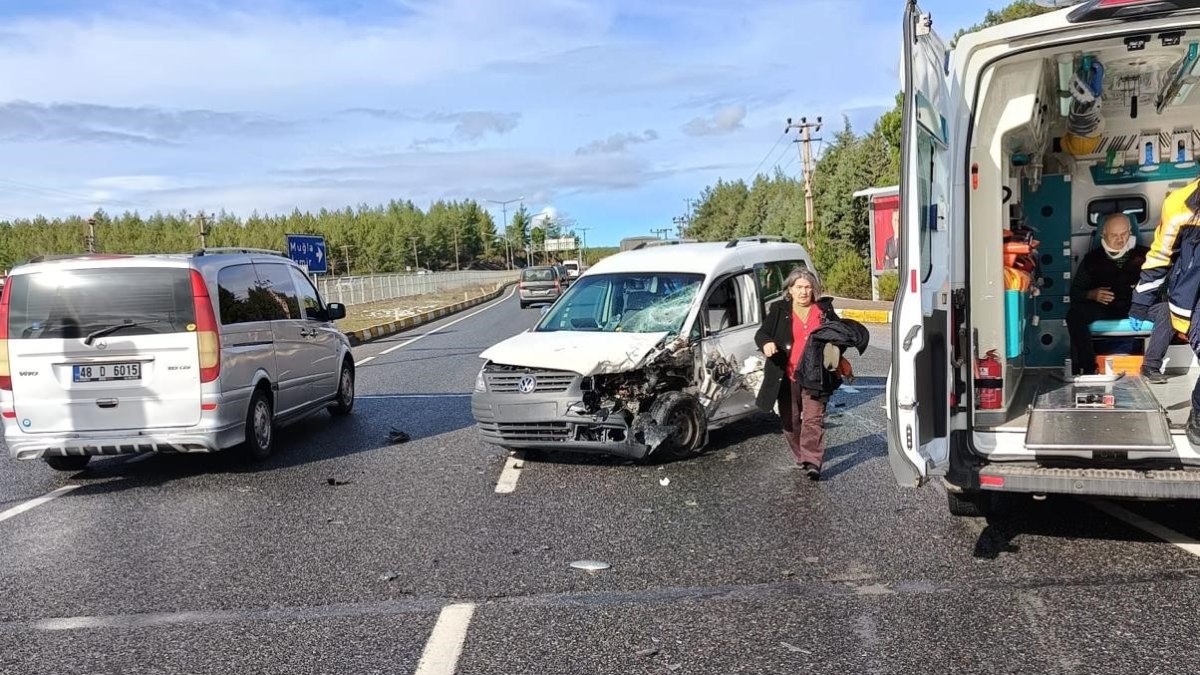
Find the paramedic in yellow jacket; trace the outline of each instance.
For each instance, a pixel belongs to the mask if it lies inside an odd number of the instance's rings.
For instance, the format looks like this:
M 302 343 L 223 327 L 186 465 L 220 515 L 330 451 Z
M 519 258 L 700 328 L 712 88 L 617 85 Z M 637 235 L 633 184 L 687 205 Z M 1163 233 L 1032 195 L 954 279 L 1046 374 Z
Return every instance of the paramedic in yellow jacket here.
M 1135 331 L 1146 318 L 1165 284 L 1171 325 L 1174 330 L 1185 335 L 1194 352 L 1200 355 L 1200 322 L 1192 322 L 1200 296 L 1200 262 L 1197 258 L 1200 253 L 1200 181 L 1194 181 L 1185 187 L 1171 193 L 1164 202 L 1154 240 L 1147 255 L 1133 298 L 1130 319 Z M 1192 392 L 1191 410 L 1186 429 L 1188 440 L 1195 446 L 1200 446 L 1200 379 Z

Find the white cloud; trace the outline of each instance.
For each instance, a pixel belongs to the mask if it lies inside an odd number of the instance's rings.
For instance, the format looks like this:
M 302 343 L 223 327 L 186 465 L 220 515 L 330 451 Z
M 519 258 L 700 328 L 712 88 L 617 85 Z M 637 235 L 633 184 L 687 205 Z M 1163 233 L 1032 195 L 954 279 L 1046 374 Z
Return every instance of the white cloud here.
M 472 141 L 478 140 L 489 133 L 501 135 L 516 129 L 521 117 L 520 113 L 487 111 L 439 112 L 420 114 L 406 111 L 359 107 L 346 110 L 346 114 L 358 114 L 384 120 L 407 122 L 424 122 L 434 124 L 454 123 L 454 135 L 459 139 Z
M 710 117 L 698 117 L 693 119 L 683 127 L 684 133 L 690 136 L 705 136 L 729 134 L 743 127 L 742 122 L 746 118 L 747 110 L 743 104 L 720 107 Z
M 46 104 L 23 101 L 11 101 L 0 105 L 0 138 L 26 140 L 142 144 L 151 145 L 172 144 L 213 136 L 241 137 L 283 133 L 293 128 L 290 123 L 260 115 L 199 110 L 168 110 L 152 107 L 120 107 L 79 103 L 60 103 Z
M 598 140 L 576 149 L 575 154 L 580 155 L 615 153 L 622 153 L 631 145 L 646 143 L 656 140 L 659 136 L 653 129 L 647 129 L 642 134 L 626 133 L 614 134 L 603 140 Z

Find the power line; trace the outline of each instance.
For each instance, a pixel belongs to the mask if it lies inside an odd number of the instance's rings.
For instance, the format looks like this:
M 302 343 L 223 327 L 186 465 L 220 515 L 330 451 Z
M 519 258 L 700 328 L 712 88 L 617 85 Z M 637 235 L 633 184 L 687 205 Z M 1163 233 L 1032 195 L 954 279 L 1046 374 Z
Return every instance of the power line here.
M 0 178 L 0 184 L 5 184 L 29 191 L 40 192 L 48 195 L 66 197 L 82 202 L 150 208 L 147 204 L 114 199 L 103 199 L 59 189 L 40 186 L 4 178 Z
M 763 157 L 750 175 L 750 180 L 752 180 L 757 174 L 759 170 L 767 159 L 769 157 L 774 153 L 783 139 L 788 135 L 786 131 L 781 134 L 774 144 Z

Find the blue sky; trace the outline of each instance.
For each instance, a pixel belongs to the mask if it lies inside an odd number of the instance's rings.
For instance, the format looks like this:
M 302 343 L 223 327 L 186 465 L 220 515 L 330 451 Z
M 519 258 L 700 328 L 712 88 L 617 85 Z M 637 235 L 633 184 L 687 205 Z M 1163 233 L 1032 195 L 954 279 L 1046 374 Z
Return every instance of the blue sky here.
M 599 0 L 526 0 L 517 4 L 477 0 L 268 0 L 252 3 L 217 0 L 42 0 L 24 3 L 5 0 L 0 9 L 0 138 L 6 161 L 0 172 L 0 218 L 84 214 L 94 210 L 277 212 L 411 199 L 423 208 L 436 199 L 524 199 L 532 210 L 550 209 L 588 228 L 588 245 L 603 245 L 669 225 L 704 187 L 720 178 L 748 178 L 759 163 L 799 173 L 794 149 L 778 144 L 787 117 L 821 116 L 837 130 L 843 114 L 862 132 L 890 105 L 897 90 L 903 0 Z M 1004 2 L 925 0 L 939 33 L 946 37 Z

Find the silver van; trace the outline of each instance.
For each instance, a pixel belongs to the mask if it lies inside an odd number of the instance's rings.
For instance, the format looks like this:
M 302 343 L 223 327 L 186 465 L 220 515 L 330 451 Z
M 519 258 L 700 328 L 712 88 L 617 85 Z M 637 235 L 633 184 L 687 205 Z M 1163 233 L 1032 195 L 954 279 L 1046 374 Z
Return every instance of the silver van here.
M 795 267 L 814 268 L 805 247 L 770 237 L 756 237 L 716 243 L 663 242 L 603 259 L 583 273 L 532 329 L 486 349 L 472 398 L 472 412 L 484 440 L 503 447 L 593 452 L 636 458 L 686 458 L 707 444 L 708 432 L 758 412 L 755 401 L 762 379 L 763 360 L 754 339 L 768 304 L 782 298 L 784 280 Z
M 89 255 L 37 261 L 13 268 L 0 296 L 0 419 L 9 454 L 16 459 L 41 459 L 58 470 L 81 470 L 93 456 L 146 452 L 211 452 L 243 444 L 251 457 L 263 458 L 271 454 L 276 426 L 327 407 L 333 414 L 349 414 L 353 408 L 355 372 L 348 339 L 332 322 L 345 316 L 345 306 L 325 303 L 303 270 L 285 257 L 268 251 L 210 249 L 190 254 L 137 256 Z

